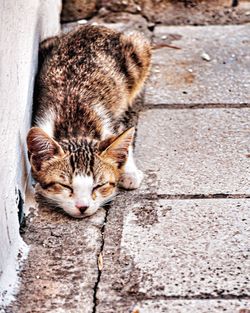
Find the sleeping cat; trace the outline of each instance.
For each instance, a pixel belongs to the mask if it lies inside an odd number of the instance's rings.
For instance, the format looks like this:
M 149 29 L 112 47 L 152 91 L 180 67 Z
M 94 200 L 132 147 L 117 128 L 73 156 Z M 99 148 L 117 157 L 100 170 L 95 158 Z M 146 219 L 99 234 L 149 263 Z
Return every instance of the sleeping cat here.
M 60 37 L 53 37 L 43 42 L 40 49 L 41 61 L 41 69 L 37 77 L 35 103 L 35 125 L 30 130 L 27 137 L 27 143 L 33 177 L 37 181 L 36 190 L 36 198 L 45 204 L 54 207 L 59 207 L 72 216 L 78 218 L 89 216 L 95 213 L 99 207 L 110 201 L 115 196 L 118 185 L 126 189 L 134 189 L 140 186 L 143 174 L 136 166 L 133 157 L 132 145 L 134 134 L 134 127 L 121 133 L 117 125 L 123 114 L 132 104 L 133 100 L 139 92 L 149 72 L 151 53 L 149 42 L 139 33 L 127 35 L 104 27 L 87 25 Z

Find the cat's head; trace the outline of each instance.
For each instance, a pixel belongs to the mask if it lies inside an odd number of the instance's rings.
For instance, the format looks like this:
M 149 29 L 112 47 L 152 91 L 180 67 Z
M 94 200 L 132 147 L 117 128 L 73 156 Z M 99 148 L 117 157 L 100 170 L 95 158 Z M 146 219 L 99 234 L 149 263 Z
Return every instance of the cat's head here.
M 75 141 L 62 142 L 61 145 L 52 138 L 40 128 L 34 127 L 30 129 L 27 138 L 27 144 L 33 176 L 37 182 L 36 189 L 36 195 L 39 200 L 45 204 L 54 207 L 60 207 L 71 216 L 79 218 L 89 216 L 95 213 L 99 207 L 110 201 L 115 194 L 123 166 L 127 158 L 129 146 L 132 144 L 134 133 L 134 128 L 129 129 L 117 137 L 112 137 L 100 142 L 86 139 Z

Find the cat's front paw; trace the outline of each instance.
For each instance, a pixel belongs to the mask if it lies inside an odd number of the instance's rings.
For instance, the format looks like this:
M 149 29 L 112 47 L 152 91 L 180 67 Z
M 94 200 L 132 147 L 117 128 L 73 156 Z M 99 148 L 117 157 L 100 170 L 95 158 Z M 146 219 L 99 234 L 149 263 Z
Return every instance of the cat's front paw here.
M 123 188 L 132 190 L 133 189 L 137 189 L 140 185 L 143 179 L 143 173 L 142 171 L 137 169 L 136 171 L 123 173 L 119 181 L 119 185 Z

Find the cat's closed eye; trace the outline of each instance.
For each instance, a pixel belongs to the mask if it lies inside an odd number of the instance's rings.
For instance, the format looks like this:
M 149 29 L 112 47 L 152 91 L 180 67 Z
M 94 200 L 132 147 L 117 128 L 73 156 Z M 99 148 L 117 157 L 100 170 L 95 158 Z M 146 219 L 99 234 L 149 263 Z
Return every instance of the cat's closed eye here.
M 73 192 L 73 188 L 70 186 L 60 182 L 51 182 L 47 184 L 42 186 L 45 189 L 49 191 L 51 190 L 55 191 L 59 191 L 58 192 L 62 190 L 62 189 L 66 189 L 70 191 L 72 194 Z
M 93 187 L 93 191 L 94 191 L 101 188 L 105 186 L 108 186 L 110 184 L 111 185 L 114 183 L 108 182 L 102 182 L 104 183 L 100 183 L 96 185 Z
M 57 183 L 60 185 L 64 188 L 67 189 L 73 193 L 73 188 L 71 186 L 61 183 Z
M 101 194 L 101 195 L 105 197 L 106 196 L 108 196 L 111 192 L 112 194 L 112 192 L 116 186 L 117 185 L 113 182 L 104 182 L 106 183 L 102 183 L 97 185 L 93 188 L 92 194 L 93 192 L 93 197 L 95 197 L 97 192 Z

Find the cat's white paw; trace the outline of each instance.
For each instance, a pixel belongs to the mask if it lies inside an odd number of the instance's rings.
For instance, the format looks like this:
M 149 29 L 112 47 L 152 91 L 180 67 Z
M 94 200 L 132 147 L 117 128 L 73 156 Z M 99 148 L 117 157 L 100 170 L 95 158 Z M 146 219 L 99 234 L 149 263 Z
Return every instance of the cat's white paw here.
M 136 171 L 123 173 L 121 176 L 119 183 L 120 186 L 125 189 L 137 189 L 140 185 L 143 179 L 143 173 L 142 171 L 137 169 Z

